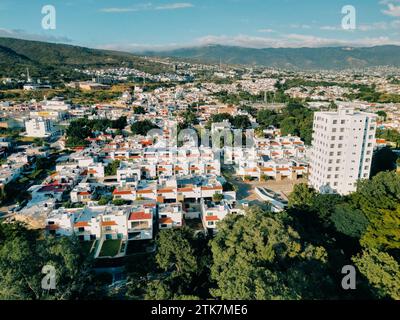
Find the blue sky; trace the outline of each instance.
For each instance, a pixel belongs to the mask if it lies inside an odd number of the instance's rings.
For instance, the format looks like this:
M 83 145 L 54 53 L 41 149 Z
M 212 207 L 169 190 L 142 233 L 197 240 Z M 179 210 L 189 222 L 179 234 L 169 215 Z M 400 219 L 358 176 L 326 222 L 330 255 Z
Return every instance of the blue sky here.
M 0 0 L 0 36 L 6 36 L 68 43 L 98 48 L 104 48 L 131 51 L 169 49 L 181 47 L 214 44 L 236 45 L 250 47 L 310 47 L 343 45 L 366 46 L 389 44 L 400 44 L 400 0 L 264 0 L 156 0 L 152 1 L 136 0 Z M 49 3 L 56 8 L 56 30 L 44 30 L 41 26 L 42 17 L 41 8 Z M 344 5 L 353 5 L 356 10 L 357 25 L 355 30 L 342 30 L 341 23 L 343 16 L 341 10 Z

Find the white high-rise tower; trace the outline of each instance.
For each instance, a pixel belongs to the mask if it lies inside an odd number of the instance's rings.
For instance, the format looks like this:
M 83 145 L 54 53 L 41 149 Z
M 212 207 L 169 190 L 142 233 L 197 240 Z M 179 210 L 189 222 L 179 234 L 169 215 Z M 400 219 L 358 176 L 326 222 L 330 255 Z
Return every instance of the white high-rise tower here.
M 363 179 L 368 179 L 370 174 L 374 146 L 375 142 L 376 124 L 376 115 L 371 113 L 357 112 L 352 108 L 344 107 L 339 107 L 337 112 L 316 112 L 314 116 L 314 128 L 310 166 L 309 185 L 321 193 L 336 193 L 345 195 L 356 191 L 357 181 Z

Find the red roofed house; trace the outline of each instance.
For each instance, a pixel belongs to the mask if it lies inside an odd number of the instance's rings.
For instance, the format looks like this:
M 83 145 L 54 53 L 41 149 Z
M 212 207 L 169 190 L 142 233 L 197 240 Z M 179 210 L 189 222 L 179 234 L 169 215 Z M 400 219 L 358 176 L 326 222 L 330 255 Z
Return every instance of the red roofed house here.
M 155 211 L 153 207 L 144 207 L 139 211 L 132 211 L 129 216 L 128 221 L 128 240 L 139 240 L 152 239 L 153 233 L 153 217 Z

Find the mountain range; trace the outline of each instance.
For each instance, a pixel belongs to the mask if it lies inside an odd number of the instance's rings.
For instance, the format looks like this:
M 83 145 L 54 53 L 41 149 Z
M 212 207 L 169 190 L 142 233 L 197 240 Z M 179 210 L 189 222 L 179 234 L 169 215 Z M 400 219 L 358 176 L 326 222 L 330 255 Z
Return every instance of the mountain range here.
M 25 72 L 28 67 L 32 76 L 49 77 L 56 77 L 61 74 L 68 75 L 73 79 L 76 75 L 75 68 L 94 67 L 118 67 L 123 66 L 130 67 L 153 74 L 170 71 L 168 65 L 152 61 L 143 56 L 155 56 L 209 63 L 220 63 L 236 65 L 245 65 L 294 69 L 336 69 L 359 68 L 382 66 L 389 66 L 400 67 L 400 46 L 392 45 L 360 48 L 340 47 L 308 48 L 273 48 L 259 49 L 229 46 L 213 45 L 158 52 L 145 52 L 140 55 L 136 54 L 116 51 L 101 50 L 69 45 L 0 37 L 0 77 L 11 77 Z
M 208 46 L 185 48 L 168 51 L 156 52 L 146 52 L 145 55 L 150 56 L 170 57 L 186 59 L 191 59 L 199 62 L 216 63 L 259 66 L 267 67 L 303 69 L 336 69 L 359 68 L 382 66 L 389 66 L 400 67 L 400 46 L 389 45 L 385 46 L 365 47 L 339 47 L 305 48 L 271 48 L 259 49 L 218 45 L 208 45 Z
M 19 73 L 25 72 L 28 67 L 32 75 L 43 76 L 53 73 L 58 73 L 71 74 L 75 68 L 108 66 L 113 67 L 123 66 L 132 67 L 144 72 L 155 73 L 168 69 L 164 64 L 155 63 L 131 53 L 92 49 L 76 46 L 43 42 L 0 37 L 0 76 L 7 76 L 12 77 Z

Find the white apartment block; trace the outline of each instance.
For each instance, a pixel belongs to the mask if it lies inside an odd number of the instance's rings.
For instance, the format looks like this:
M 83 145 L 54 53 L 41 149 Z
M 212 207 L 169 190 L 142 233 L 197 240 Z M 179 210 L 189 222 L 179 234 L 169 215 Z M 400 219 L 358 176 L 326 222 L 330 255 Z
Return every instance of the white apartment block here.
M 182 225 L 183 217 L 183 213 L 182 204 L 180 203 L 173 203 L 169 204 L 159 204 L 158 208 L 159 224 L 159 229 L 164 229 L 181 227 Z
M 153 235 L 153 218 L 155 215 L 155 204 L 143 204 L 145 205 L 125 206 L 121 207 L 109 206 L 87 206 L 77 209 L 68 209 L 62 208 L 52 211 L 49 215 L 46 221 L 46 229 L 49 234 L 57 236 L 70 235 L 75 234 L 81 241 L 121 239 L 128 240 L 141 240 L 152 239 Z
M 357 181 L 361 179 L 368 179 L 370 174 L 374 146 L 375 142 L 376 122 L 377 115 L 363 112 L 357 112 L 353 108 L 339 107 L 338 112 L 316 112 L 314 116 L 314 128 L 311 157 L 310 166 L 309 185 L 322 193 L 335 193 L 346 195 L 356 191 Z
M 30 137 L 45 138 L 51 136 L 53 132 L 53 127 L 52 123 L 49 119 L 37 118 L 36 119 L 32 119 L 25 122 L 26 134 L 26 135 Z

